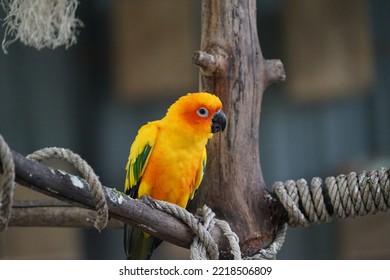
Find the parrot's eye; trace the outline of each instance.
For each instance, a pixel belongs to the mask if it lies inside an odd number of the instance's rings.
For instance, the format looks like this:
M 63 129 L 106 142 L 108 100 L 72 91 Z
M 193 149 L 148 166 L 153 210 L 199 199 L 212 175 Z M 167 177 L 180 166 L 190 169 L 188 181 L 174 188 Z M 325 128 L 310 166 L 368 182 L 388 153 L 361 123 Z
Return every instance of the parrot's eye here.
M 209 113 L 207 109 L 203 107 L 202 107 L 197 110 L 197 114 L 201 117 L 206 118 L 204 117 L 208 117 Z

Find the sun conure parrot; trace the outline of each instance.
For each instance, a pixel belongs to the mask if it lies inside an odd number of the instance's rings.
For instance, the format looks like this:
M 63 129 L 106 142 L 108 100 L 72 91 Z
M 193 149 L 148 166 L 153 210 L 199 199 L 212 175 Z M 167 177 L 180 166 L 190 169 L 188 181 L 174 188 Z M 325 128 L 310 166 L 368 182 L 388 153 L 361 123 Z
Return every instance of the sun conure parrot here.
M 139 198 L 146 195 L 158 200 L 164 200 L 178 205 L 185 208 L 194 195 L 202 180 L 207 158 L 205 146 L 214 133 L 224 130 L 226 125 L 226 116 L 222 109 L 222 104 L 219 98 L 212 94 L 204 92 L 190 93 L 178 99 L 168 110 L 165 116 L 160 120 L 150 122 L 140 128 L 136 137 L 130 148 L 130 153 L 126 167 L 125 193 L 134 198 Z M 140 230 L 126 225 L 125 230 L 124 242 L 126 254 L 129 259 L 149 259 L 154 250 L 162 241 L 144 233 Z

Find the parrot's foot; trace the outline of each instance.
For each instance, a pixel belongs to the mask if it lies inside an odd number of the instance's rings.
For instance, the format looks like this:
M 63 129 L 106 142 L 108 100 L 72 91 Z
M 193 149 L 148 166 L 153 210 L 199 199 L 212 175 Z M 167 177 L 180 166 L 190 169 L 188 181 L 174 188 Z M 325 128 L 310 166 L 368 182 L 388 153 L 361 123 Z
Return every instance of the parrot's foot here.
M 146 195 L 144 195 L 140 197 L 140 200 L 144 203 L 150 207 L 154 209 L 158 208 L 157 207 L 155 200 L 150 196 Z

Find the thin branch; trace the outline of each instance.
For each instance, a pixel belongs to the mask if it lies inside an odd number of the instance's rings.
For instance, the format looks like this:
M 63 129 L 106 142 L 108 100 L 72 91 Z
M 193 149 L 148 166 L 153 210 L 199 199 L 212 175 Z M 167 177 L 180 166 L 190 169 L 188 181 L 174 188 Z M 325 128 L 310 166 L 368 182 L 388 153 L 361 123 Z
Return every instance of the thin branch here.
M 265 63 L 266 76 L 267 82 L 267 86 L 272 84 L 275 83 L 284 82 L 286 79 L 286 74 L 285 72 L 283 63 L 278 59 L 269 59 L 264 61 Z
M 13 202 L 13 206 L 10 221 L 7 226 L 20 227 L 63 227 L 86 228 L 93 229 L 96 216 L 96 211 L 78 207 L 62 201 L 54 200 L 18 200 Z M 110 229 L 119 229 L 123 228 L 123 223 L 114 219 L 110 219 L 106 227 Z
M 196 51 L 193 56 L 192 60 L 194 64 L 200 67 L 205 73 L 209 73 L 211 75 L 217 68 L 217 60 L 215 56 L 211 54 L 209 54 L 205 52 L 200 51 Z

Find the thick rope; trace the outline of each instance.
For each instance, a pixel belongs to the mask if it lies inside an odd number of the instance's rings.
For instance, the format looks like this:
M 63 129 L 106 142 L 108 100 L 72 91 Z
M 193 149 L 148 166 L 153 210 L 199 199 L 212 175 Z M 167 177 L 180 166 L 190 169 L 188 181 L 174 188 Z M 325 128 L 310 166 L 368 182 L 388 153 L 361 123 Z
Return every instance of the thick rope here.
M 208 247 L 213 250 L 212 252 L 208 251 L 206 247 L 203 244 L 203 240 L 199 238 L 199 233 L 194 238 L 192 243 L 190 247 L 190 258 L 194 260 L 203 260 L 207 259 L 207 253 L 212 259 L 216 259 L 219 257 L 219 253 L 217 245 L 214 239 L 207 242 L 213 244 L 213 246 Z M 208 232 L 211 227 L 215 225 L 215 213 L 211 211 L 212 210 L 205 205 L 202 208 L 198 209 L 197 214 L 204 219 L 199 221 L 203 222 L 204 228 L 200 227 L 199 229 L 195 229 L 197 233 L 200 229 Z M 208 238 L 212 238 L 211 235 L 204 235 Z M 187 215 L 189 214 L 183 212 Z
M 230 251 L 232 255 L 234 260 L 240 260 L 241 258 L 241 252 L 239 244 L 239 239 L 237 235 L 231 229 L 229 224 L 224 220 L 215 219 L 215 224 L 220 227 L 224 234 L 224 235 L 228 240 L 231 249 Z
M 352 172 L 346 175 L 340 175 L 336 177 L 326 177 L 324 186 L 321 179 L 317 177 L 313 178 L 309 186 L 303 178 L 297 181 L 289 180 L 284 183 L 280 182 L 276 182 L 273 187 L 275 193 L 284 207 L 288 214 L 288 225 L 294 227 L 305 227 L 312 223 L 330 222 L 334 216 L 341 218 L 352 218 L 356 216 L 362 216 L 379 212 L 384 212 L 388 210 L 390 206 L 390 170 L 385 168 L 369 172 L 365 171 L 358 173 Z
M 102 184 L 100 182 L 98 177 L 95 173 L 90 165 L 77 154 L 68 149 L 53 147 L 49 148 L 45 148 L 37 151 L 27 156 L 28 159 L 34 160 L 38 162 L 54 158 L 63 160 L 67 162 L 76 168 L 80 172 L 82 176 L 87 182 L 92 194 L 93 199 L 95 203 L 97 211 L 97 216 L 94 224 L 95 228 L 100 231 L 107 225 L 108 221 L 108 216 L 109 212 Z
M 277 234 L 273 242 L 266 248 L 261 249 L 258 254 L 248 257 L 244 258 L 247 260 L 275 260 L 278 253 L 281 249 L 284 243 L 286 235 L 287 229 L 287 223 L 285 223 L 279 228 L 278 229 Z
M 210 228 L 216 225 L 220 227 L 224 235 L 228 240 L 230 247 L 230 251 L 234 260 L 242 260 L 238 237 L 231 229 L 227 221 L 216 219 L 215 214 L 209 207 L 205 205 L 197 211 L 198 218 L 195 217 L 185 209 L 174 204 L 163 201 L 155 200 L 152 202 L 156 208 L 172 215 L 186 223 L 193 231 L 196 235 L 190 247 L 190 258 L 195 260 L 218 259 L 219 255 L 218 245 L 209 232 Z M 244 258 L 245 260 L 264 259 L 276 259 L 276 255 L 280 250 L 284 242 L 287 228 L 287 224 L 284 224 L 278 231 L 275 239 L 267 248 L 261 249 L 259 253 L 253 256 Z
M 219 259 L 219 254 L 218 247 L 215 241 L 207 229 L 210 225 L 211 221 L 213 217 L 205 219 L 205 225 L 203 224 L 190 213 L 183 208 L 171 203 L 165 202 L 166 201 L 155 200 L 154 203 L 155 207 L 160 210 L 170 214 L 174 216 L 182 221 L 190 227 L 196 235 L 193 242 L 195 242 L 194 246 L 191 246 L 192 250 L 199 251 L 192 254 L 191 252 L 191 258 L 200 259 Z M 200 241 L 203 247 L 204 248 L 200 248 Z
M 215 213 L 207 206 L 205 205 L 197 210 L 197 215 L 203 223 L 206 230 L 210 230 L 216 224 L 222 231 L 224 235 L 228 240 L 229 244 L 231 248 L 230 252 L 235 260 L 241 259 L 241 253 L 239 245 L 239 239 L 237 235 L 232 231 L 229 225 L 226 221 L 217 219 L 215 217 Z M 190 249 L 191 253 L 190 258 L 198 260 L 206 259 L 206 249 L 202 242 L 197 235 L 194 239 Z
M 12 154 L 10 149 L 1 135 L 0 136 L 0 162 L 2 165 L 3 172 L 2 177 L 0 174 L 0 232 L 6 230 L 11 215 L 13 198 L 13 193 L 15 185 L 14 181 L 15 177 L 15 169 Z

